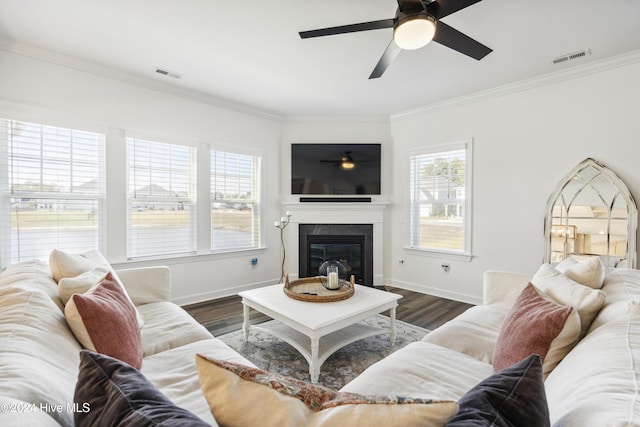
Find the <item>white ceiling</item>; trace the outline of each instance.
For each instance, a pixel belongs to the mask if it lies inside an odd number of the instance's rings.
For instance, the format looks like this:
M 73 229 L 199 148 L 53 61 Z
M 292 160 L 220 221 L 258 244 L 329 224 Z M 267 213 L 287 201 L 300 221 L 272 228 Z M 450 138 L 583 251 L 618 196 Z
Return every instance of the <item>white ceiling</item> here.
M 1 0 L 0 5 L 0 40 L 5 49 L 20 46 L 33 46 L 99 64 L 163 84 L 170 85 L 280 116 L 371 115 L 390 115 L 471 93 L 581 65 L 640 49 L 640 0 L 485 0 L 447 17 L 443 21 L 495 50 L 480 62 L 435 43 L 415 51 L 403 51 L 380 79 L 368 80 L 369 75 L 392 37 L 392 30 L 388 29 L 301 40 L 297 31 L 390 18 L 395 16 L 396 0 L 265 0 L 253 2 L 206 0 Z M 552 58 L 589 48 L 592 55 L 558 65 L 552 65 Z M 156 66 L 184 75 L 179 81 L 155 74 Z

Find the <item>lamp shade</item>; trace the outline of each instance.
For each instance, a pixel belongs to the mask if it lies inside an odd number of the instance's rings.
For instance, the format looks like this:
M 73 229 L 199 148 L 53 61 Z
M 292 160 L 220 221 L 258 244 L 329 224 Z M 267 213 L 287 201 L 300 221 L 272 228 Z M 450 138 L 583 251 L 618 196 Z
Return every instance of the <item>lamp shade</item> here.
M 408 15 L 397 23 L 394 29 L 394 40 L 397 46 L 406 50 L 412 50 L 420 48 L 429 43 L 434 37 L 436 28 L 435 19 L 425 13 L 417 13 L 419 14 Z

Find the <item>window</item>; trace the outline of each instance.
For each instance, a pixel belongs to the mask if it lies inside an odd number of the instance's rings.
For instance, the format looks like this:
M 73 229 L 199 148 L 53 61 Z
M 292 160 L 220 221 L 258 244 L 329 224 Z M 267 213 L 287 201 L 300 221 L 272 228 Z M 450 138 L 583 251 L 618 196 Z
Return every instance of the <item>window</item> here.
M 155 142 L 134 138 L 127 138 L 128 150 L 128 216 L 127 220 L 128 238 L 128 258 L 152 257 L 159 256 L 193 254 L 196 250 L 195 179 L 196 148 L 182 145 Z
M 260 191 L 260 158 L 255 156 L 219 151 L 211 151 L 210 163 L 211 167 L 211 197 L 212 201 L 211 248 L 214 251 L 255 248 L 260 245 Z
M 470 158 L 471 142 L 462 144 L 452 145 L 436 151 L 421 151 L 410 154 L 410 244 L 412 248 L 441 252 L 456 253 L 470 255 Z
M 2 194 L 0 221 L 2 233 L 2 266 L 35 258 L 45 260 L 53 248 L 79 252 L 94 248 L 101 249 L 103 242 L 102 236 L 103 208 L 105 196 L 104 167 L 105 136 L 102 134 L 18 121 L 0 119 L 0 151 L 2 175 L 0 179 Z

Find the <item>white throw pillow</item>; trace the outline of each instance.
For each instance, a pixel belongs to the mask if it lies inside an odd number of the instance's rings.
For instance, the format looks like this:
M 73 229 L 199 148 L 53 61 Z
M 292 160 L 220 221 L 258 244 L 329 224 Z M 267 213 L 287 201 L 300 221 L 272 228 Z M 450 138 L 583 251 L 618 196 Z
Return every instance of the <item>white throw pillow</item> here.
M 595 289 L 600 289 L 603 284 L 606 271 L 604 265 L 599 257 L 591 257 L 581 261 L 577 261 L 572 258 L 567 258 L 555 266 L 556 269 L 571 279 L 585 286 Z
M 581 325 L 581 332 L 580 337 L 584 337 L 594 319 L 604 304 L 606 299 L 606 294 L 602 291 L 598 289 L 592 289 L 578 283 L 561 273 L 549 264 L 543 264 L 539 269 L 531 280 L 531 282 L 534 286 L 559 304 L 573 307 L 577 310 L 580 317 Z
M 105 277 L 109 272 L 108 268 L 100 266 L 102 267 L 96 267 L 91 270 L 74 277 L 64 277 L 59 280 L 58 285 L 58 290 L 61 298 L 64 305 L 66 305 L 73 294 L 78 293 L 82 294 L 87 292 L 90 289 L 103 281 Z
M 72 287 L 81 285 L 85 286 L 93 280 L 94 274 L 99 275 L 99 271 L 111 272 L 114 279 L 122 288 L 130 302 L 135 307 L 121 281 L 105 257 L 97 250 L 90 250 L 83 253 L 75 254 L 55 249 L 50 253 L 49 260 L 49 264 L 52 274 L 58 285 L 59 292 L 62 300 L 66 301 L 75 293 L 83 293 L 101 280 L 95 282 L 84 289 L 80 288 L 76 288 L 76 292 L 70 292 L 67 286 Z M 136 315 L 139 327 L 142 328 L 144 324 L 144 320 L 136 306 Z M 62 279 L 75 278 L 76 281 L 66 282 Z M 91 273 L 83 277 L 79 277 L 86 273 Z M 60 283 L 62 280 L 62 293 Z

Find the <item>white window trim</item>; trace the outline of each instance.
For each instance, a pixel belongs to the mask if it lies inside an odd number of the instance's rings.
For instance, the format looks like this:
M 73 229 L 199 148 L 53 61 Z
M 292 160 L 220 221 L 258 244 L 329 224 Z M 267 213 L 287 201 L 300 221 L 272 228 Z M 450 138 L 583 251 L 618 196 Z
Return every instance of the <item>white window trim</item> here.
M 472 246 L 472 237 L 473 231 L 471 227 L 473 223 L 472 219 L 473 213 L 473 188 L 472 184 L 473 174 L 473 138 L 465 138 L 465 139 L 455 142 L 411 149 L 408 152 L 406 157 L 407 163 L 405 178 L 407 191 L 405 207 L 408 219 L 405 234 L 408 241 L 404 248 L 405 251 L 409 251 L 413 254 L 433 258 L 444 258 L 467 262 L 471 261 L 473 257 Z M 409 194 L 411 178 L 411 166 L 410 168 L 411 157 L 421 155 L 456 150 L 465 149 L 465 191 L 466 195 L 465 202 L 464 231 L 464 250 L 461 252 L 415 247 L 411 245 L 411 194 Z

